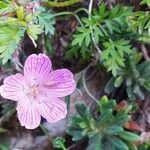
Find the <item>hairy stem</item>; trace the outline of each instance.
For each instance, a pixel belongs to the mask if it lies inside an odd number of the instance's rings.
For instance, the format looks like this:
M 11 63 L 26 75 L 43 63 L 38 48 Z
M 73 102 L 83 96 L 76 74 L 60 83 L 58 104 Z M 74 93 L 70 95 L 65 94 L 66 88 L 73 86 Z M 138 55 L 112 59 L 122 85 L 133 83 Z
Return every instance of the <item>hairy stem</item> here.
M 87 87 L 86 82 L 86 73 L 91 66 L 90 64 L 84 71 L 82 77 L 83 86 L 88 95 L 95 101 L 97 101 L 97 100 L 90 92 Z
M 52 138 L 50 136 L 48 132 L 45 128 L 45 126 L 44 128 L 42 124 L 39 125 L 41 126 L 39 126 L 45 135 L 47 136 L 50 143 L 52 142 Z
M 48 7 L 63 7 L 70 6 L 77 3 L 81 2 L 81 0 L 68 0 L 64 2 L 54 2 L 56 1 L 52 2 L 47 1 L 49 2 L 43 2 L 44 5 Z
M 79 11 L 83 11 L 88 14 L 89 14 L 87 9 L 83 8 L 80 8 L 78 9 L 74 12 L 69 12 L 71 11 L 66 12 L 62 12 L 56 13 L 55 12 L 54 17 L 65 15 L 71 15 L 75 16 L 81 26 L 83 26 L 83 24 L 81 20 L 78 16 L 77 13 L 81 12 Z
M 90 0 L 89 9 L 88 8 L 89 13 L 89 17 L 91 17 L 92 8 L 93 4 L 93 0 Z
M 145 59 L 146 60 L 150 60 L 149 56 L 148 55 L 147 50 L 144 44 L 142 44 L 141 47 L 142 52 Z
M 71 12 L 67 11 L 69 12 L 62 12 L 54 14 L 54 17 L 65 15 L 70 15 L 75 16 L 75 17 L 78 21 L 81 26 L 83 26 L 83 23 L 82 22 L 76 13 Z
M 85 8 L 80 8 L 75 11 L 76 14 L 81 11 L 83 11 L 87 13 L 88 14 L 89 14 L 88 10 Z

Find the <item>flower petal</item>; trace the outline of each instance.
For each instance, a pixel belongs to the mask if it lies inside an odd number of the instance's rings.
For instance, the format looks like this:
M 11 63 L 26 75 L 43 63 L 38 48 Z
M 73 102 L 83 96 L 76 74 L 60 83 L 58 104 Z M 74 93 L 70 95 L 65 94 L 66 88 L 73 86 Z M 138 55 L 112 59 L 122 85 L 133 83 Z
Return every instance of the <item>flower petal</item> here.
M 47 95 L 49 97 L 62 97 L 66 96 L 70 94 L 75 90 L 76 86 L 76 84 L 73 78 L 73 75 L 69 70 L 65 69 L 57 69 L 59 70 L 52 71 L 49 76 L 48 80 L 44 83 L 44 87 Z
M 36 128 L 40 125 L 41 117 L 38 111 L 37 104 L 34 100 L 26 100 L 28 99 L 20 101 L 18 103 L 17 110 L 18 118 L 22 126 L 25 126 L 26 129 L 34 129 Z
M 51 62 L 49 58 L 49 57 L 44 54 L 40 54 L 36 55 L 37 54 L 33 54 L 31 55 L 30 55 L 27 59 L 25 63 L 24 70 L 24 74 L 27 80 L 29 81 L 30 85 L 34 85 L 36 82 L 37 84 L 43 82 L 48 76 L 52 66 Z
M 5 77 L 4 83 L 0 88 L 0 92 L 1 96 L 7 99 L 18 101 L 21 100 L 24 94 L 24 90 L 26 89 L 26 85 L 24 77 L 22 74 L 17 73 L 16 75 L 12 75 L 6 78 Z
M 51 98 L 53 99 L 46 100 L 40 103 L 38 109 L 39 107 L 39 111 L 42 117 L 44 117 L 48 122 L 53 123 L 65 118 L 67 114 L 67 108 L 65 102 L 64 103 L 61 99 L 55 98 Z

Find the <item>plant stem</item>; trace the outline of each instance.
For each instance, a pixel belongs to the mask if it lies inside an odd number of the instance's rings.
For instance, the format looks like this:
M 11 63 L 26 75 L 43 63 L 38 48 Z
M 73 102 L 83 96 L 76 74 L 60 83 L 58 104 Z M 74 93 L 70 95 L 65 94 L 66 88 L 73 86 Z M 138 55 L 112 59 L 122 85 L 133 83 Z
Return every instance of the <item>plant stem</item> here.
M 76 10 L 75 13 L 77 13 L 81 11 L 83 11 L 87 13 L 88 14 L 89 14 L 88 10 L 84 8 L 80 8 Z
M 47 1 L 49 2 L 43 2 L 44 5 L 48 7 L 64 7 L 73 5 L 73 4 L 81 2 L 81 0 L 66 0 L 68 1 L 60 2 L 53 2 Z
M 67 11 L 69 12 L 62 12 L 54 14 L 54 17 L 66 15 L 70 15 L 75 16 L 81 26 L 83 26 L 83 23 L 82 22 L 76 13 L 71 12 Z
M 45 135 L 47 136 L 49 141 L 50 141 L 50 144 L 52 142 L 52 138 L 50 136 L 48 132 L 45 128 L 45 126 L 44 128 L 42 124 L 39 125 L 41 126 L 39 126 Z
M 89 15 L 89 19 L 91 16 L 92 8 L 93 4 L 93 0 L 90 0 L 89 9 L 88 8 Z
M 65 146 L 63 145 L 62 144 L 62 149 L 65 150 L 67 150 Z
M 141 47 L 142 52 L 145 59 L 146 60 L 150 60 L 149 56 L 148 55 L 147 50 L 144 44 L 142 44 Z
M 87 70 L 92 66 L 88 66 L 83 73 L 82 78 L 83 86 L 88 95 L 95 101 L 97 101 L 97 100 L 90 92 L 87 87 L 86 82 L 86 78 L 85 80 L 86 76 L 86 74 Z
M 81 26 L 83 26 L 83 24 L 81 20 L 78 16 L 77 13 L 80 13 L 78 12 L 83 11 L 87 13 L 88 14 L 89 14 L 88 10 L 84 8 L 80 8 L 78 9 L 74 12 L 69 12 L 71 11 L 66 12 L 62 12 L 56 13 L 55 12 L 54 17 L 65 15 L 71 15 L 75 16 Z
M 75 16 L 81 26 L 84 26 L 82 22 L 78 16 L 78 15 L 75 14 L 74 16 Z
M 71 12 L 67 11 L 69 12 L 62 12 L 56 13 L 55 12 L 54 17 L 66 15 L 75 15 L 73 14 L 75 13 Z

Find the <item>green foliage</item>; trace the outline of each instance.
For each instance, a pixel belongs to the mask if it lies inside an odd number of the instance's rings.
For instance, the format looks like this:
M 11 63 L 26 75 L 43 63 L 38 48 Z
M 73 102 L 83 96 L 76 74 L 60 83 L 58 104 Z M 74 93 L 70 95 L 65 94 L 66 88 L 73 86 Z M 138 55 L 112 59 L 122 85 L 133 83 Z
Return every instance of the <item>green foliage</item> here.
M 67 150 L 65 147 L 65 139 L 61 137 L 55 137 L 57 138 L 53 139 L 52 143 L 54 148 L 62 149 L 63 150 Z
M 85 43 L 87 47 L 88 47 L 91 41 L 91 36 L 90 38 L 91 34 L 91 30 L 88 28 L 80 27 L 76 30 L 80 33 L 74 35 L 74 40 L 72 42 L 72 46 L 75 46 L 77 44 L 81 47 L 82 44 Z
M 5 22 L 2 18 L 0 21 L 0 36 L 1 34 L 0 41 L 0 57 L 2 61 L 2 64 L 5 64 L 10 58 L 11 60 L 11 57 L 15 50 L 18 46 L 24 34 L 24 27 L 23 29 L 17 19 L 9 18 L 7 22 Z
M 129 7 L 117 5 L 110 10 L 104 2 L 100 2 L 100 6 L 92 11 L 90 15 L 84 7 L 76 11 L 68 12 L 61 12 L 54 14 L 43 6 L 61 7 L 67 6 L 80 1 L 78 0 L 71 0 L 64 2 L 48 2 L 42 1 L 43 7 L 36 7 L 32 10 L 24 6 L 19 6 L 10 0 L 0 0 L 0 63 L 4 64 L 9 60 L 11 60 L 13 54 L 20 45 L 25 33 L 30 37 L 35 46 L 37 46 L 36 42 L 41 33 L 45 34 L 44 41 L 45 47 L 49 55 L 53 55 L 55 53 L 53 43 L 50 39 L 53 34 L 54 36 L 55 28 L 55 19 L 54 17 L 65 14 L 74 15 L 80 24 L 73 35 L 68 34 L 67 39 L 72 36 L 73 38 L 72 42 L 68 45 L 65 59 L 71 61 L 71 57 L 80 62 L 89 63 L 96 54 L 98 46 L 101 52 L 100 57 L 96 62 L 100 63 L 106 68 L 108 72 L 111 72 L 112 76 L 105 88 L 105 93 L 111 93 L 113 90 L 122 86 L 126 88 L 126 92 L 130 100 L 134 100 L 136 98 L 145 99 L 145 93 L 150 92 L 150 61 L 141 61 L 142 54 L 138 53 L 134 47 L 137 41 L 150 43 L 150 11 L 137 11 Z M 97 103 L 98 113 L 93 114 L 89 107 L 83 103 L 78 104 L 76 105 L 77 115 L 72 118 L 67 132 L 71 135 L 74 141 L 79 141 L 85 138 L 89 141 L 87 148 L 87 150 L 137 150 L 135 143 L 139 138 L 138 135 L 125 130 L 124 126 L 130 119 L 130 105 L 122 109 L 118 109 L 117 105 L 115 100 L 110 100 L 105 96 Z M 64 138 L 57 137 L 53 141 L 53 147 L 66 150 L 65 143 L 66 142 Z M 6 104 L 1 104 L 2 109 L 1 114 L 7 113 L 11 115 L 16 111 Z M 150 0 L 142 0 L 140 4 L 146 4 L 143 8 L 149 9 L 146 5 L 150 6 Z M 146 143 L 138 148 L 140 150 L 147 150 L 150 146 Z M 0 149 L 4 150 L 8 149 L 7 146 L 0 144 Z M 69 106 L 70 102 L 70 98 L 69 96 L 65 98 Z M 0 127 L 0 133 L 4 133 L 6 130 Z M 79 13 L 81 10 L 87 12 L 87 16 L 83 13 Z M 82 16 L 81 19 L 78 14 Z
M 148 11 L 146 12 L 142 11 L 138 11 L 136 12 L 131 14 L 128 18 L 130 28 L 135 32 L 137 32 L 139 35 L 139 40 L 147 43 L 150 43 L 150 12 Z
M 137 97 L 143 100 L 145 97 L 144 91 L 150 92 L 150 61 L 145 61 L 139 64 L 138 63 L 138 59 L 141 60 L 137 57 L 141 57 L 141 54 L 137 53 L 134 53 L 130 58 L 130 59 L 127 63 L 126 61 L 126 65 L 125 69 L 119 71 L 118 76 L 115 78 L 111 78 L 109 82 L 108 83 L 105 88 L 105 92 L 110 93 L 116 87 L 120 87 L 122 83 L 125 83 L 126 85 L 126 89 L 128 96 L 130 100 L 134 100 Z
M 52 56 L 54 53 L 54 49 L 52 45 L 51 38 L 50 40 L 49 36 L 46 35 L 44 39 L 45 41 L 45 47 L 47 51 L 48 54 Z
M 115 87 L 120 87 L 123 81 L 124 80 L 122 76 L 119 76 L 115 79 L 114 84 Z
M 143 143 L 143 144 L 139 146 L 138 150 L 149 150 L 150 148 L 150 142 L 147 142 Z
M 17 17 L 20 21 L 23 21 L 25 18 L 25 12 L 23 6 L 19 6 L 21 7 L 18 7 L 16 11 Z
M 52 34 L 53 36 L 55 28 L 54 27 L 55 22 L 53 14 L 48 11 L 42 7 L 41 7 L 37 10 L 41 12 L 37 15 L 38 20 L 38 24 L 39 24 L 42 30 L 44 30 L 45 34 L 45 35 L 50 34 Z
M 99 102 L 98 100 L 98 108 L 100 115 L 96 116 L 93 116 L 89 108 L 89 107 L 82 103 L 76 105 L 76 109 L 78 114 L 72 118 L 69 128 L 67 132 L 71 135 L 72 135 L 74 141 L 77 141 L 87 137 L 89 138 L 89 143 L 87 149 L 90 150 L 121 150 L 128 150 L 130 149 L 130 145 L 134 145 L 134 141 L 135 142 L 139 139 L 139 135 L 124 130 L 123 126 L 129 121 L 130 117 L 129 113 L 130 109 L 130 107 L 128 106 L 119 110 L 115 101 L 116 100 L 108 100 L 106 96 L 103 96 Z
M 141 4 L 147 4 L 150 8 L 150 0 L 142 0 Z
M 14 13 L 13 12 L 17 11 L 17 7 L 10 2 L 9 1 L 5 2 L 4 1 L 0 1 L 0 36 L 1 34 L 0 41 L 0 56 L 2 64 L 4 64 L 10 59 L 11 59 L 12 54 L 16 51 L 15 50 L 18 46 L 24 34 L 25 30 L 25 29 L 20 23 L 19 19 L 11 17 L 7 17 L 7 18 L 4 16 L 10 13 L 10 15 Z
M 27 30 L 28 35 L 34 39 L 35 40 L 39 39 L 38 38 L 38 35 L 42 33 L 42 28 L 41 30 L 40 25 L 37 25 L 34 24 L 30 25 L 30 26 Z
M 12 55 L 18 47 L 22 39 L 24 36 L 25 31 L 29 36 L 33 42 L 36 47 L 36 43 L 35 40 L 37 40 L 39 35 L 43 32 L 45 32 L 45 34 L 54 34 L 54 28 L 53 26 L 55 22 L 54 21 L 53 15 L 52 15 L 43 8 L 41 7 L 33 14 L 29 12 L 26 11 L 23 6 L 18 6 L 11 2 L 7 3 L 0 1 L 0 35 L 1 33 L 0 42 L 0 57 L 3 65 L 4 64 L 10 59 L 11 59 Z M 9 16 L 12 15 L 12 17 Z
M 0 143 L 0 150 L 9 150 L 9 147 L 6 145 Z
M 82 43 L 82 47 L 77 46 L 69 47 L 68 46 L 68 50 L 65 55 L 65 59 L 69 59 L 68 60 L 72 58 L 80 59 L 78 60 L 81 61 L 88 62 L 90 60 L 91 56 L 91 51 L 83 44 Z
M 79 58 L 86 60 L 90 59 L 94 51 L 90 51 L 93 50 L 92 44 L 93 40 L 99 46 L 102 51 L 102 53 L 101 58 L 99 58 L 104 65 L 107 69 L 109 71 L 111 71 L 114 76 L 116 76 L 119 69 L 123 67 L 124 67 L 124 63 L 126 60 L 125 55 L 129 55 L 132 52 L 130 42 L 129 40 L 125 40 L 131 38 L 131 36 L 126 37 L 127 31 L 128 33 L 127 17 L 131 14 L 132 10 L 131 8 L 125 7 L 118 5 L 113 8 L 114 9 L 108 10 L 105 4 L 101 3 L 98 9 L 93 10 L 93 11 L 90 17 L 86 17 L 82 18 L 83 26 L 79 26 L 76 31 L 76 32 L 73 36 L 73 40 L 71 44 L 72 48 L 66 53 L 68 59 L 69 58 L 76 57 L 80 55 L 79 54 L 89 54 L 84 57 L 82 57 L 83 55 Z M 127 28 L 126 32 L 125 34 L 123 30 Z M 123 37 L 121 34 L 123 33 Z
M 14 11 L 15 10 L 15 6 L 9 1 L 5 2 L 7 1 L 3 1 L 1 0 L 0 3 L 0 16 L 3 16 Z
M 19 45 L 22 38 L 23 38 L 26 28 L 22 18 L 24 14 L 23 7 L 18 7 L 12 6 L 15 7 L 16 15 L 17 13 L 18 18 L 12 17 L 8 17 L 6 18 L 5 16 L 0 17 L 0 35 L 1 33 L 0 42 L 0 57 L 3 65 L 4 64 L 10 59 L 11 59 L 12 55 L 15 51 Z M 1 10 L 0 8 L 0 11 L 3 11 L 3 6 Z M 9 7 L 9 4 L 7 4 L 5 5 Z M 12 5 L 11 3 L 10 5 Z
M 120 30 L 120 26 L 123 26 L 126 18 L 131 12 L 131 10 L 132 9 L 121 6 L 116 6 L 111 10 L 107 10 L 107 8 L 105 4 L 103 2 L 99 7 L 99 9 L 98 10 L 94 10 L 93 13 L 90 18 L 82 18 L 82 20 L 84 24 L 84 26 L 80 27 L 77 28 L 77 31 L 72 42 L 72 46 L 78 45 L 81 47 L 82 44 L 84 44 L 88 47 L 91 43 L 91 37 L 94 36 L 96 43 L 99 43 L 99 39 L 109 35 L 115 32 L 119 32 Z
M 116 76 L 117 75 L 117 71 L 122 67 L 125 67 L 125 55 L 128 55 L 129 56 L 132 52 L 131 46 L 129 45 L 129 41 L 122 39 L 123 40 L 114 41 L 110 40 L 107 42 L 103 43 L 104 48 L 104 52 L 103 50 L 101 57 L 101 61 L 103 62 L 104 66 L 106 66 L 108 71 L 112 71 L 113 76 Z
M 90 17 L 82 18 L 83 24 L 83 26 L 77 28 L 76 32 L 73 37 L 74 37 L 72 43 L 71 42 L 72 48 L 65 54 L 68 59 L 74 57 L 72 56 L 76 57 L 83 58 L 83 57 L 79 57 L 79 54 L 84 54 L 89 51 L 89 55 L 85 56 L 85 58 L 89 59 L 91 57 L 87 57 L 91 55 L 92 55 L 93 52 L 88 49 L 92 49 L 91 47 L 93 39 L 92 38 L 93 36 L 96 43 L 100 48 L 102 51 L 101 58 L 100 56 L 100 61 L 107 69 L 107 71 L 111 71 L 114 77 L 118 77 L 120 73 L 123 69 L 124 72 L 128 72 L 128 67 L 127 69 L 126 63 L 130 60 L 130 56 L 133 52 L 133 49 L 130 43 L 131 38 L 132 39 L 139 40 L 145 42 L 149 42 L 150 21 L 150 16 L 148 11 L 146 12 L 138 11 L 133 13 L 131 8 L 125 7 L 119 5 L 115 6 L 110 10 L 108 10 L 105 4 L 101 3 L 98 9 L 94 10 L 93 11 Z M 124 79 L 123 77 L 120 77 L 121 80 L 116 79 L 115 83 L 115 87 L 118 87 L 123 83 Z M 135 91 L 139 91 L 139 87 L 138 89 L 136 85 L 135 87 Z M 131 89 L 126 90 L 130 91 Z M 84 44 L 84 48 L 82 48 L 83 46 Z M 142 92 L 140 95 L 142 96 Z M 122 76 L 122 72 L 121 75 L 119 76 Z

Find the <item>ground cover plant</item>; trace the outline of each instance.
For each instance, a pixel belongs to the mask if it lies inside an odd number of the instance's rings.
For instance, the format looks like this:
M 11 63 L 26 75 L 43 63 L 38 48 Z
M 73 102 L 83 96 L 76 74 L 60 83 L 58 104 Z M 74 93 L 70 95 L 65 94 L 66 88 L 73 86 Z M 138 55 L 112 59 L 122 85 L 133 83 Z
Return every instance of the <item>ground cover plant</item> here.
M 0 0 L 0 87 L 0 150 L 11 150 L 15 149 L 28 150 L 51 150 L 55 149 L 70 150 L 146 150 L 150 149 L 150 57 L 149 51 L 150 45 L 150 0 L 140 0 L 136 1 L 132 0 Z

